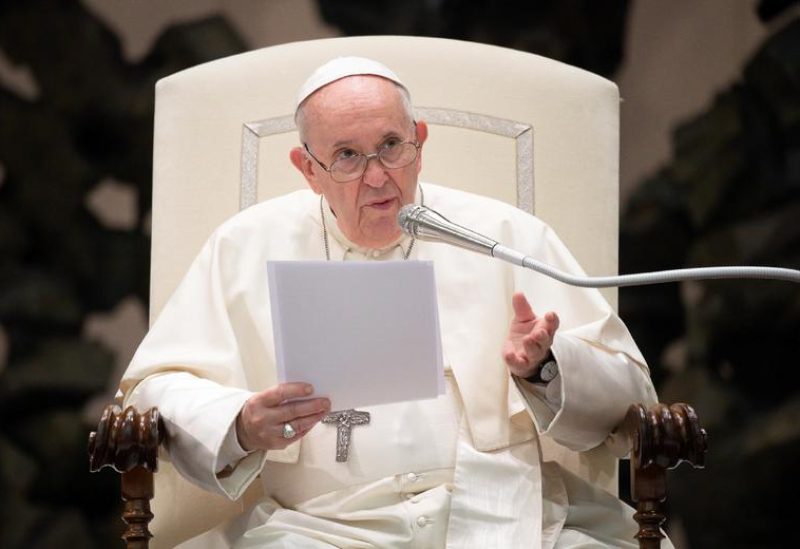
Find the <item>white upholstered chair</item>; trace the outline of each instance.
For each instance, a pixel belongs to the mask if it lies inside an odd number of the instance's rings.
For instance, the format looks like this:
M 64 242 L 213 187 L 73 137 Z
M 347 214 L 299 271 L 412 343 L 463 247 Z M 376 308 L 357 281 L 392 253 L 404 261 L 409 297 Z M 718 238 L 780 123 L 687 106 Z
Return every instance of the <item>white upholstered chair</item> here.
M 213 229 L 227 218 L 254 203 L 306 186 L 289 161 L 288 150 L 299 143 L 292 119 L 295 91 L 315 67 L 336 56 L 357 55 L 375 58 L 392 68 L 409 87 L 418 117 L 428 121 L 431 133 L 425 147 L 421 179 L 498 198 L 537 215 L 552 226 L 589 274 L 615 274 L 617 267 L 619 119 L 619 93 L 614 83 L 580 69 L 528 53 L 474 43 L 432 38 L 383 36 L 328 39 L 287 44 L 241 54 L 201 65 L 162 79 L 156 87 L 152 230 L 151 315 L 152 322 Z M 209 528 L 222 517 L 237 511 L 258 496 L 250 491 L 240 504 L 205 494 L 179 478 L 164 459 L 157 474 L 153 547 L 172 547 L 179 540 Z M 544 438 L 542 442 L 545 459 L 556 457 L 582 476 L 616 494 L 617 462 L 603 447 L 581 456 Z M 616 304 L 615 290 L 605 290 L 606 299 Z

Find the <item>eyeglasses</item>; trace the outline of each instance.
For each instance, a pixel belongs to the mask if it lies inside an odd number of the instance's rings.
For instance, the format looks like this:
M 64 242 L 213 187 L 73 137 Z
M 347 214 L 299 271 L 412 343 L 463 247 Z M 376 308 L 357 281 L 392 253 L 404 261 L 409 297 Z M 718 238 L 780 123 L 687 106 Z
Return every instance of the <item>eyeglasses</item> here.
M 406 141 L 402 142 L 395 139 L 390 139 L 383 143 L 377 152 L 370 154 L 357 153 L 351 149 L 346 149 L 338 153 L 329 167 L 316 158 L 305 143 L 303 144 L 306 151 L 324 170 L 328 172 L 333 180 L 340 183 L 345 183 L 362 177 L 370 159 L 377 158 L 386 169 L 398 169 L 410 165 L 416 158 L 421 145 L 415 142 Z

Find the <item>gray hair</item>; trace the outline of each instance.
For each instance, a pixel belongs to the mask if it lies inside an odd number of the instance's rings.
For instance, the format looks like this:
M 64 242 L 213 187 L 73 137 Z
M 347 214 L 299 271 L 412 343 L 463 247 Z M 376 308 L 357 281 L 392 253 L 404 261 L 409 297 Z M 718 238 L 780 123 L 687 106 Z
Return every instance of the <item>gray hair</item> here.
M 294 118 L 295 124 L 298 130 L 300 142 L 305 144 L 308 131 L 305 109 L 309 98 L 313 97 L 313 93 L 299 104 L 295 112 Z M 414 122 L 415 118 L 410 94 L 404 86 L 390 80 L 395 87 L 399 91 L 403 108 L 408 118 L 409 122 Z

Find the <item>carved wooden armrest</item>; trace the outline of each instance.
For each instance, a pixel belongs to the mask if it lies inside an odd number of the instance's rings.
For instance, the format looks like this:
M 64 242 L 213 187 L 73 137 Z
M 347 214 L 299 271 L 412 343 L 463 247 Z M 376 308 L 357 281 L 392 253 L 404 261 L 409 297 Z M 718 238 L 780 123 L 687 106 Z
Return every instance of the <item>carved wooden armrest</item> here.
M 698 469 L 704 466 L 707 447 L 707 436 L 691 406 L 680 403 L 672 405 L 656 404 L 648 409 L 639 403 L 630 407 L 625 421 L 627 430 L 632 438 L 631 465 L 631 489 L 633 502 L 637 502 L 637 511 L 634 517 L 640 527 L 637 537 L 641 549 L 658 549 L 663 536 L 660 530 L 665 518 L 659 506 L 666 499 L 666 471 L 686 461 Z M 153 496 L 153 473 L 157 471 L 157 453 L 165 432 L 157 409 L 153 408 L 141 414 L 131 407 L 122 411 L 118 406 L 107 406 L 96 429 L 89 437 L 90 471 L 95 472 L 108 466 L 122 474 L 123 519 L 127 526 L 123 536 L 128 549 L 147 549 L 152 536 L 147 525 L 153 517 L 149 503 Z
M 696 468 L 704 468 L 707 446 L 707 433 L 700 425 L 697 415 L 691 406 L 681 403 L 669 405 L 659 403 L 647 409 L 641 403 L 630 406 L 626 419 L 626 428 L 632 438 L 631 465 L 631 494 L 633 501 L 637 503 L 637 511 L 634 517 L 640 527 L 637 537 L 641 549 L 659 549 L 662 536 L 660 528 L 666 518 L 661 510 L 661 504 L 666 498 L 666 471 L 686 461 Z
M 128 549 L 147 549 L 152 535 L 147 527 L 153 516 L 150 510 L 150 501 L 153 497 L 153 473 L 157 471 L 157 461 L 158 449 L 165 432 L 157 409 L 153 408 L 140 414 L 132 406 L 122 411 L 117 405 L 106 406 L 95 432 L 90 433 L 89 440 L 90 472 L 96 472 L 105 467 L 110 467 L 122 474 L 121 490 L 124 503 L 123 520 L 127 525 L 122 537 L 125 541 Z

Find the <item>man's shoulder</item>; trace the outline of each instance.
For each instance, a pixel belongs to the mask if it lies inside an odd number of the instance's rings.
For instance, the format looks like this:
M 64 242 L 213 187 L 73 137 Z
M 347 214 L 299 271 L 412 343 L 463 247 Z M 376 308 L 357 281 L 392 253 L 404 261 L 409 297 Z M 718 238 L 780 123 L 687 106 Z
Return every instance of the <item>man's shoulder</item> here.
M 319 201 L 319 197 L 306 188 L 263 201 L 237 213 L 222 223 L 216 231 L 220 236 L 234 234 L 244 231 L 254 231 L 271 230 L 279 228 L 295 227 L 309 221 Z
M 429 183 L 422 183 L 425 199 L 425 205 L 437 211 L 446 217 L 451 217 L 451 221 L 461 224 L 472 224 L 476 227 L 483 227 L 506 223 L 517 223 L 528 224 L 532 226 L 544 226 L 543 222 L 536 217 L 504 201 L 474 193 Z

